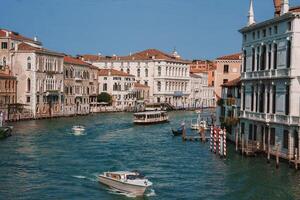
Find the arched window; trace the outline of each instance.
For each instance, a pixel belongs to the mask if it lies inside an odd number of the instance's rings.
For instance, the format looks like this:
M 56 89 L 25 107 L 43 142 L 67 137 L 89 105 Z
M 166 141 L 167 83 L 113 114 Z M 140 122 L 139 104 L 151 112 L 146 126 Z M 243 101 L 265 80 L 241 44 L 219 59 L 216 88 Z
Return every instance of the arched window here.
M 30 92 L 31 86 L 31 81 L 29 77 L 27 80 L 27 92 Z
M 160 91 L 161 91 L 161 84 L 160 80 L 157 84 L 157 90 Z
M 277 44 L 275 43 L 273 47 L 273 69 L 277 69 L 277 55 L 278 49 L 277 48 Z
M 148 69 L 146 67 L 145 72 L 145 77 L 148 77 Z
M 161 68 L 162 67 L 158 66 L 158 76 L 161 76 Z
M 131 69 L 127 68 L 127 73 L 130 74 L 130 70 Z
M 31 57 L 28 57 L 27 60 L 27 69 L 30 70 L 31 68 Z
M 290 68 L 291 62 L 291 41 L 289 41 L 291 40 L 287 41 L 287 45 L 286 58 L 286 62 L 287 68 Z
M 243 62 L 244 60 L 243 65 L 243 72 L 246 72 L 247 65 L 246 67 L 247 61 L 247 54 L 246 50 L 244 50 L 243 55 Z

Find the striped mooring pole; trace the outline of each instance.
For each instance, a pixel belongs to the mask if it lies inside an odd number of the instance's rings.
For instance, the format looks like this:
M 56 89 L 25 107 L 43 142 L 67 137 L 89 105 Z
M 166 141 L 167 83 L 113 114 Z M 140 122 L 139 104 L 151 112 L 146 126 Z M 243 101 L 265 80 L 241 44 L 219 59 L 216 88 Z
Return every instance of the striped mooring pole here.
M 224 154 L 224 158 L 225 157 L 227 156 L 227 152 L 226 139 L 226 128 L 224 128 L 223 134 L 224 140 L 223 138 L 224 142 L 224 152 L 223 150 Z
M 219 149 L 219 154 L 222 158 L 222 154 L 223 148 L 222 141 L 223 137 L 222 139 L 223 136 L 222 133 L 222 129 L 219 128 L 218 131 L 218 135 L 219 145 L 218 143 L 219 147 L 218 145 Z
M 217 129 L 218 128 L 214 127 L 214 153 L 218 152 L 217 151 L 217 146 L 216 148 L 217 144 Z
M 210 138 L 210 150 L 212 153 L 213 149 L 213 138 L 214 126 L 211 127 Z

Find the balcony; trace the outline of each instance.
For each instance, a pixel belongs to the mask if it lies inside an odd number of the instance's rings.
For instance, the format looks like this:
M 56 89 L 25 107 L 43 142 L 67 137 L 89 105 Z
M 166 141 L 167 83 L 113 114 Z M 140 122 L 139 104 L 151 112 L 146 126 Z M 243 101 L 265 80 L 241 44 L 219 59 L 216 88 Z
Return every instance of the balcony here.
M 242 73 L 241 76 L 242 80 L 248 80 L 265 79 L 270 79 L 283 78 L 287 78 L 291 76 L 291 69 L 287 68 L 283 68 L 285 69 L 275 69 L 262 71 L 246 72 Z
M 273 114 L 259 113 L 248 111 L 240 111 L 240 117 L 245 119 L 249 119 L 257 121 L 259 121 L 267 123 L 267 122 L 271 123 L 275 123 L 289 125 L 299 125 L 300 123 L 300 117 L 295 116 L 291 116 L 279 114 Z

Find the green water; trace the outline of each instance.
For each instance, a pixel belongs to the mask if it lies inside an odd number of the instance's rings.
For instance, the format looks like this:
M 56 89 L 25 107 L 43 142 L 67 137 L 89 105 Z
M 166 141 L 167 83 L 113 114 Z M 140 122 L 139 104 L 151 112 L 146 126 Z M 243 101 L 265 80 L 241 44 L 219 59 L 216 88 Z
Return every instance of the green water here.
M 171 123 L 149 126 L 138 126 L 132 125 L 131 113 L 100 114 L 82 117 L 20 122 L 13 124 L 14 130 L 12 137 L 0 141 L 0 199 L 105 199 L 133 199 L 125 195 L 115 192 L 98 183 L 96 176 L 104 171 L 125 170 L 133 170 L 137 169 L 143 172 L 154 185 L 152 189 L 148 191 L 144 197 L 137 199 L 160 199 L 164 200 L 183 199 L 271 199 L 300 199 L 300 172 L 288 168 L 287 164 L 281 164 L 279 169 L 275 169 L 275 163 L 267 164 L 265 157 L 245 158 L 234 152 L 234 145 L 229 145 L 228 159 L 222 159 L 208 151 L 210 145 L 197 142 L 183 142 L 180 137 L 175 138 L 171 136 L 170 128 L 178 126 L 183 119 L 190 120 L 196 116 L 191 112 L 175 112 L 170 114 Z M 83 124 L 86 128 L 85 134 L 77 136 L 71 133 L 72 125 Z

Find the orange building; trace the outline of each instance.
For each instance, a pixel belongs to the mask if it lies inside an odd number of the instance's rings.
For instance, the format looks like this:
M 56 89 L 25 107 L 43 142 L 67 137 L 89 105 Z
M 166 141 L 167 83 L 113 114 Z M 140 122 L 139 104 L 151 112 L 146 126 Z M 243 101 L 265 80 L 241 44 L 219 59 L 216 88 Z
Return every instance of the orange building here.
M 8 116 L 8 111 L 9 106 L 14 104 L 16 103 L 17 93 L 17 82 L 16 77 L 12 76 L 8 68 L 4 69 L 4 68 L 0 66 L 0 113 L 4 113 L 4 120 L 7 120 Z
M 208 86 L 214 86 L 215 77 L 215 72 L 216 67 L 214 63 L 214 62 L 207 60 L 193 60 L 190 64 L 190 72 L 194 74 L 205 72 L 208 73 Z
M 226 83 L 235 79 L 239 78 L 241 74 L 241 70 L 242 60 L 241 53 L 235 53 L 237 54 L 233 54 L 219 57 L 215 61 L 215 67 L 216 65 L 214 81 L 215 93 L 218 99 L 219 98 L 221 97 L 221 86 Z

